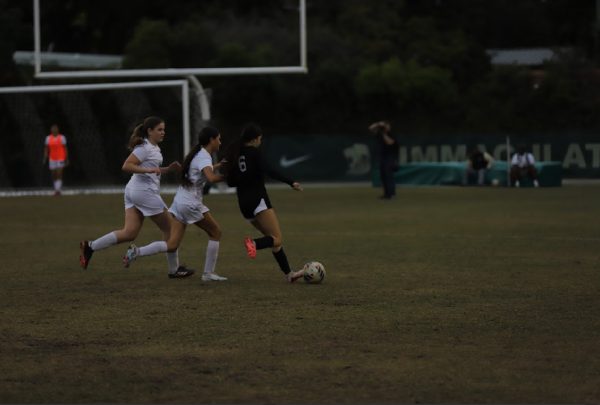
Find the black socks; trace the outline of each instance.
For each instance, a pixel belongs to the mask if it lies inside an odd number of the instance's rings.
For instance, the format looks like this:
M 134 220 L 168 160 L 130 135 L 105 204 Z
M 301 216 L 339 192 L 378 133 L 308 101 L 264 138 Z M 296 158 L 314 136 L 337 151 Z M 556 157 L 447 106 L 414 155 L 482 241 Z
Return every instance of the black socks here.
M 270 236 L 265 236 L 260 238 L 254 239 L 255 245 L 257 250 L 273 247 L 274 241 L 272 237 Z
M 291 270 L 288 262 L 287 257 L 282 247 L 279 251 L 275 252 L 273 252 L 273 255 L 277 262 L 282 272 L 287 275 L 287 274 L 291 272 Z

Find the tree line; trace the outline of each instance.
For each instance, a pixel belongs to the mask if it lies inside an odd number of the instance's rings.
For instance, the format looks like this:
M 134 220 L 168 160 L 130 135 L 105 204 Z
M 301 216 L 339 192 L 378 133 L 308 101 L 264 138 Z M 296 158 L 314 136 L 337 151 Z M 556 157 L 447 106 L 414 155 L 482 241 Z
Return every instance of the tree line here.
M 598 90 L 599 82 L 594 0 L 488 0 L 340 0 L 308 1 L 308 75 L 253 76 L 200 78 L 204 86 L 212 89 L 212 111 L 216 124 L 236 126 L 251 119 L 274 131 L 289 133 L 363 133 L 367 122 L 383 118 L 391 120 L 398 130 L 418 133 L 534 131 L 600 128 Z M 116 54 L 123 55 L 125 68 L 147 68 L 298 65 L 297 0 L 204 0 L 142 1 L 42 0 L 42 45 L 44 50 Z M 34 84 L 31 70 L 15 66 L 11 56 L 14 51 L 32 49 L 32 13 L 30 1 L 0 0 L 0 85 Z M 569 49 L 556 60 L 533 69 L 527 66 L 493 66 L 485 49 L 531 47 Z

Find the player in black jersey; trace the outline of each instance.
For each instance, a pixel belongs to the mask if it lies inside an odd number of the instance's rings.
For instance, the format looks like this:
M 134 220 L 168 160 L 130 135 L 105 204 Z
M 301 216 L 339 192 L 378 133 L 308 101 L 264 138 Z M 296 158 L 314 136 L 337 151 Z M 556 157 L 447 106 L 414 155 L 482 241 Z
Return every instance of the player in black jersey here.
M 268 168 L 263 162 L 259 149 L 262 139 L 262 130 L 256 124 L 249 124 L 243 129 L 240 139 L 230 146 L 226 155 L 227 167 L 227 185 L 236 187 L 239 207 L 242 214 L 264 236 L 257 239 L 245 238 L 245 247 L 250 258 L 255 258 L 257 250 L 268 248 L 272 248 L 273 255 L 282 271 L 289 282 L 294 282 L 303 275 L 302 270 L 296 272 L 292 271 L 282 246 L 282 236 L 278 219 L 269 199 L 265 186 L 265 175 L 288 184 L 296 191 L 302 191 L 300 184 Z

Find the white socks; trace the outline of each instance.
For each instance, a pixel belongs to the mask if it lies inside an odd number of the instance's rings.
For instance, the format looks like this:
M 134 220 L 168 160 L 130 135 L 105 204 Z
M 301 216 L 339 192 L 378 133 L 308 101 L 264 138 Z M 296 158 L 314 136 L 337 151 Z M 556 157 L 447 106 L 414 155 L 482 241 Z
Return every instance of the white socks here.
M 218 255 L 220 242 L 213 240 L 209 240 L 207 246 L 206 253 L 204 270 L 204 274 L 213 273 L 215 268 Z
M 138 248 L 138 256 L 147 256 L 165 252 L 167 252 L 167 243 L 164 241 L 156 241 L 144 246 Z
M 207 245 L 204 270 L 204 274 L 213 273 L 216 265 L 220 245 L 219 241 L 209 240 Z M 158 242 L 153 242 L 145 246 L 138 248 L 138 256 L 146 256 L 168 251 L 167 250 L 167 243 L 163 241 L 156 241 Z M 179 267 L 178 251 L 166 253 L 169 271 L 169 273 L 175 273 Z
M 147 245 L 137 248 L 137 257 L 147 256 L 166 252 L 167 259 L 169 272 L 172 274 L 176 272 L 179 267 L 178 251 L 172 252 L 167 252 L 167 242 L 163 241 L 156 241 Z
M 53 184 L 54 186 L 54 190 L 57 191 L 61 191 L 62 185 L 62 180 L 54 180 Z
M 89 243 L 90 248 L 94 251 L 101 250 L 117 244 L 117 235 L 113 232 L 111 232 Z
M 172 274 L 176 272 L 179 266 L 178 251 L 177 249 L 175 252 L 168 252 L 166 253 L 169 271 Z M 166 246 L 166 242 L 161 242 L 165 243 Z

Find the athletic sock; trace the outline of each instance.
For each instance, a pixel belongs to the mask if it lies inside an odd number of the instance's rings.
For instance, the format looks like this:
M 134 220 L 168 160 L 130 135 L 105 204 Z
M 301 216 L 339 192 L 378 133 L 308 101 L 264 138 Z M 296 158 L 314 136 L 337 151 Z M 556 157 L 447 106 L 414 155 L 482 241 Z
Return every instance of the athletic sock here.
M 117 244 L 117 237 L 114 231 L 107 234 L 89 243 L 89 247 L 94 251 L 96 251 L 104 249 Z
M 219 250 L 220 242 L 213 240 L 209 240 L 207 245 L 204 269 L 204 274 L 213 273 L 216 265 Z
M 257 250 L 264 249 L 269 247 L 273 247 L 274 242 L 273 237 L 269 236 L 265 236 L 260 238 L 254 239 L 255 245 Z
M 168 264 L 169 272 L 170 273 L 172 274 L 176 272 L 179 266 L 178 251 L 177 249 L 175 252 L 167 252 L 166 255 Z
M 165 252 L 167 252 L 167 243 L 164 241 L 156 241 L 144 246 L 138 248 L 138 256 L 147 256 Z
M 291 270 L 285 253 L 283 248 L 276 252 L 273 252 L 273 256 L 274 256 L 282 272 L 287 275 Z
M 53 184 L 54 186 L 54 190 L 56 191 L 60 191 L 62 187 L 62 180 L 54 180 Z

